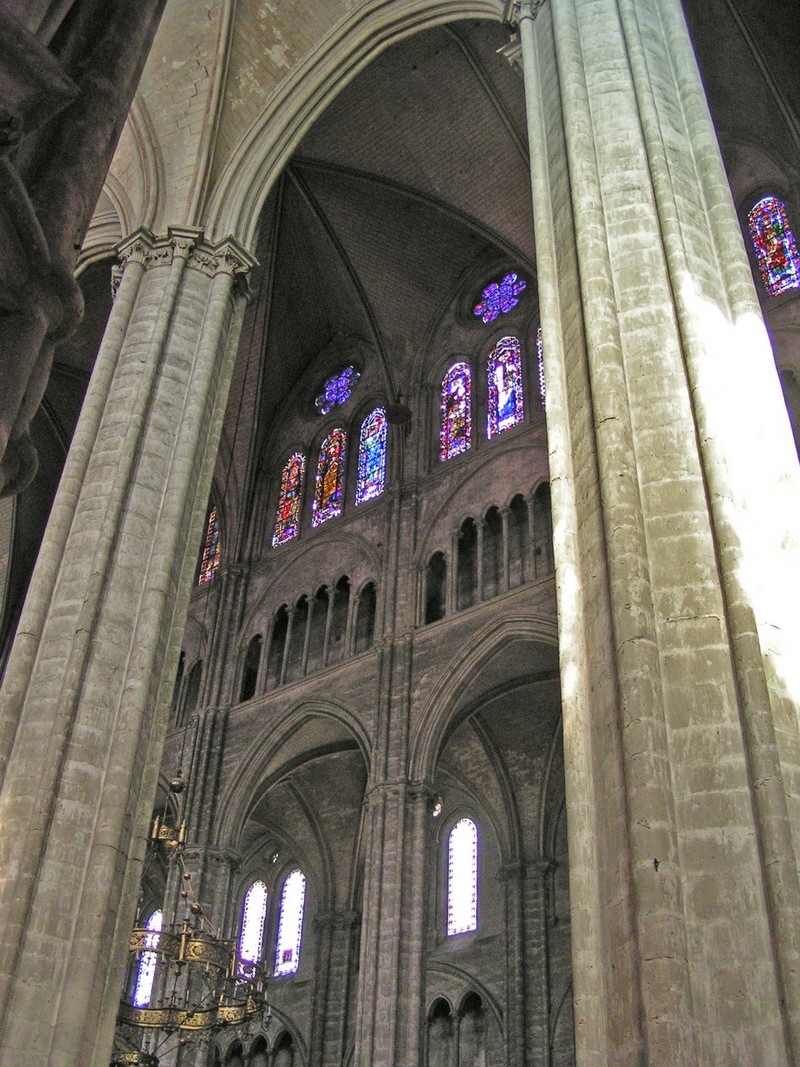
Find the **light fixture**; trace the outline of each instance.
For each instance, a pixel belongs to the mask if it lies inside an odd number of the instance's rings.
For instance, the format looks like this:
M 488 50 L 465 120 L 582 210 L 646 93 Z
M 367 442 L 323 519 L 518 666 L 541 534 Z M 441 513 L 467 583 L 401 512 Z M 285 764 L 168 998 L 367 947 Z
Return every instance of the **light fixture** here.
M 152 968 L 146 1006 L 134 1003 L 138 980 L 129 981 L 119 1007 L 111 1067 L 158 1067 L 160 1058 L 180 1047 L 204 1048 L 221 1030 L 246 1039 L 269 1024 L 270 1015 L 266 997 L 266 973 L 260 964 L 239 959 L 237 939 L 223 939 L 191 892 L 191 874 L 185 870 L 183 855 L 186 839 L 186 823 L 179 814 L 175 827 L 168 825 L 167 816 L 154 818 L 150 839 L 149 860 L 159 856 L 179 876 L 183 887 L 171 921 L 158 930 L 137 925 L 132 932 L 129 945 L 131 963 L 128 976 L 139 976 L 144 965 Z M 184 790 L 184 781 L 179 771 L 170 784 L 170 791 L 177 799 Z

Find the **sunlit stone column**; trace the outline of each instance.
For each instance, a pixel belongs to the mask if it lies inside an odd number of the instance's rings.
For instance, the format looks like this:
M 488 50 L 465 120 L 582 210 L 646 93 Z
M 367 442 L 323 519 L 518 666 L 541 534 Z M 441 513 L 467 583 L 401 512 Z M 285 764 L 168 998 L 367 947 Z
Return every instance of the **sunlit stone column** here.
M 129 258 L 40 555 L 1 695 L 7 763 L 0 803 L 0 1063 L 50 1063 L 65 1067 L 107 1067 L 128 935 L 133 919 L 177 656 L 245 299 L 237 280 L 254 262 L 232 239 L 210 247 L 199 230 L 173 229 L 161 240 L 145 232 L 126 247 Z
M 569 829 L 576 1038 L 579 1064 L 800 1063 L 798 939 L 800 908 L 796 863 L 798 760 L 798 637 L 800 495 L 796 457 L 731 198 L 678 0 L 530 0 L 508 7 L 521 35 L 530 144 L 537 261 L 548 391 L 547 420 L 552 482 Z

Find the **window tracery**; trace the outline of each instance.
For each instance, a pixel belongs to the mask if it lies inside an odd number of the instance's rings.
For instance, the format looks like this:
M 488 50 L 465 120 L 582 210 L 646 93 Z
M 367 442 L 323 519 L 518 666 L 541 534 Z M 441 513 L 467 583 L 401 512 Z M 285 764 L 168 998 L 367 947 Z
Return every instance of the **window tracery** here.
M 360 372 L 352 365 L 348 365 L 340 371 L 328 377 L 323 384 L 321 394 L 315 398 L 315 404 L 318 411 L 321 415 L 327 415 L 333 408 L 344 404 L 349 398 L 360 377 Z
M 497 319 L 500 314 L 506 313 L 518 304 L 518 296 L 527 286 L 526 280 L 515 273 L 509 273 L 498 282 L 492 283 L 483 290 L 482 298 L 474 308 L 474 315 L 481 317 L 482 321 L 487 324 Z

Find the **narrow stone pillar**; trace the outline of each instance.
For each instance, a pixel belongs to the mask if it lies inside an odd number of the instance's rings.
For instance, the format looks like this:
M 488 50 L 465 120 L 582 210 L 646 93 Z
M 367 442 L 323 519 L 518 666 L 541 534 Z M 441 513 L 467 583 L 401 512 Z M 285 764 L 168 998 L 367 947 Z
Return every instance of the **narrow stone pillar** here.
M 141 233 L 126 269 L 45 538 L 2 692 L 3 745 L 7 763 L 0 804 L 0 1062 L 51 1062 L 68 1067 L 106 1067 L 145 848 L 182 628 L 244 305 L 244 294 L 234 282 L 254 261 L 231 240 L 209 247 L 200 231 L 172 229 L 163 240 Z
M 286 681 L 291 644 L 293 627 L 297 611 L 296 605 L 293 604 L 287 608 L 287 627 L 285 637 L 279 682 L 282 686 Z
M 565 738 L 577 1054 L 581 1065 L 660 1063 L 701 1067 L 732 1062 L 799 1063 L 800 900 L 796 859 L 798 760 L 798 542 L 800 495 L 796 458 L 727 183 L 678 0 L 529 0 L 516 6 L 523 55 L 545 364 Z
M 477 542 L 476 546 L 477 560 L 477 592 L 475 603 L 479 603 L 483 602 L 485 593 L 484 586 L 484 575 L 485 569 L 484 552 L 484 548 L 486 528 L 486 519 L 481 517 L 476 520 L 476 534 Z
M 446 575 L 446 615 L 450 616 L 457 611 L 457 593 L 459 553 L 458 548 L 460 537 L 460 532 L 457 528 L 451 531 L 451 543 L 450 558 Z
M 304 677 L 307 672 L 309 651 L 312 630 L 314 610 L 318 605 L 317 597 L 312 595 L 308 597 L 307 603 L 306 628 L 303 641 L 302 658 L 300 676 Z
M 356 1067 L 394 1067 L 421 1062 L 420 1030 L 422 1017 L 422 978 L 421 953 L 424 883 L 411 886 L 425 841 L 419 840 L 421 825 L 424 829 L 424 794 L 405 783 L 393 782 L 376 786 L 368 796 L 366 855 L 367 867 L 365 881 L 355 1045 L 356 1049 Z
M 510 588 L 510 556 L 509 533 L 510 507 L 504 506 L 501 510 L 502 532 L 502 574 L 501 587 L 502 591 L 508 591 Z M 519 565 L 524 566 L 524 561 L 521 560 Z

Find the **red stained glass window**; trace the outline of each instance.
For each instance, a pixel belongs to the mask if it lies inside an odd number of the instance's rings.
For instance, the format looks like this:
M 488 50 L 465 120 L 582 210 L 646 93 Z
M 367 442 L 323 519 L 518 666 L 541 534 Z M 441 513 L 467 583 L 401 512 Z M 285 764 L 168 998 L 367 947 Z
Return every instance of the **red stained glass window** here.
M 772 196 L 767 196 L 758 201 L 748 214 L 748 225 L 763 283 L 771 295 L 778 295 L 800 286 L 800 259 L 795 238 L 790 227 L 784 203 Z
M 282 544 L 296 536 L 298 532 L 302 493 L 305 470 L 305 457 L 300 453 L 295 453 L 289 459 L 284 467 L 281 477 L 280 493 L 272 542 L 273 546 Z
M 342 428 L 335 428 L 325 439 L 321 445 L 316 475 L 314 499 L 312 505 L 312 526 L 316 527 L 329 519 L 341 515 L 344 491 L 344 476 L 346 452 L 346 433 Z

